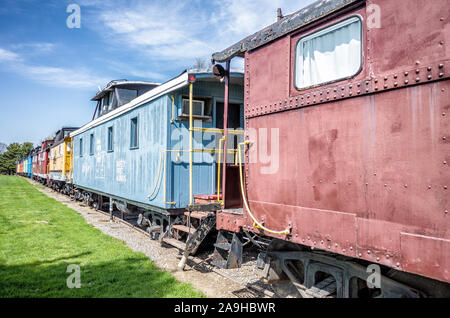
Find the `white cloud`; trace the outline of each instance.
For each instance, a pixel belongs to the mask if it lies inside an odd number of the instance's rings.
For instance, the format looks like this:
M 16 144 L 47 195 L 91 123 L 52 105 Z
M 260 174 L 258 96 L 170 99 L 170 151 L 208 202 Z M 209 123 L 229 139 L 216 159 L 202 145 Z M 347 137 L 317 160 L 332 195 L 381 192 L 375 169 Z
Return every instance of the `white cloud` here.
M 3 68 L 35 81 L 51 86 L 62 87 L 85 88 L 92 88 L 109 81 L 107 79 L 94 75 L 87 69 L 83 68 L 75 69 L 59 67 L 55 67 L 40 65 L 35 65 L 25 62 L 22 56 L 14 52 L 1 48 L 0 49 L 0 65 L 3 65 Z
M 251 34 L 276 21 L 278 7 L 282 8 L 284 14 L 292 13 L 313 2 L 315 0 L 263 0 L 253 1 L 231 0 L 216 0 L 205 2 L 195 0 L 185 1 L 176 0 L 156 1 L 135 1 L 131 3 L 117 1 L 106 6 L 98 4 L 95 0 L 85 0 L 92 10 L 89 18 L 91 26 L 103 35 L 107 35 L 107 41 L 116 45 L 150 57 L 160 61 L 176 61 L 180 63 L 191 63 L 197 57 L 209 58 L 216 50 L 221 50 Z
M 5 62 L 18 61 L 20 58 L 21 57 L 17 54 L 11 51 L 4 49 L 0 48 L 0 62 Z

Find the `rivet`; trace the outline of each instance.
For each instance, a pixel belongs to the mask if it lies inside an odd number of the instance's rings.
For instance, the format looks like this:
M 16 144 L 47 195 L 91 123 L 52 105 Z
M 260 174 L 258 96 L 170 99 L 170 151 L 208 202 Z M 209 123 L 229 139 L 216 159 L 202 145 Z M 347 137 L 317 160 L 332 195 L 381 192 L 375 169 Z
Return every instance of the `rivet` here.
M 357 255 L 360 257 L 363 255 L 360 253 Z
M 328 245 L 328 249 L 331 249 L 331 247 L 332 246 Z
M 308 235 L 307 239 L 310 240 L 310 237 Z
M 418 76 L 416 79 L 416 82 L 419 82 L 420 80 L 420 78 Z
M 321 242 L 322 246 L 324 243 L 323 239 Z
M 446 186 L 444 186 L 444 188 L 446 191 L 448 187 Z
M 375 259 L 378 261 L 381 259 L 378 257 Z
M 397 262 L 396 265 L 398 268 L 400 265 L 400 263 Z
M 447 214 L 448 214 L 448 210 L 445 210 L 444 213 Z
M 446 139 L 445 135 L 444 137 L 442 137 L 443 140 L 447 140 Z M 445 117 L 445 112 L 444 115 Z
M 388 77 L 385 76 L 384 79 L 386 82 L 388 79 Z
M 389 259 L 389 255 L 387 253 L 386 258 Z
M 439 73 L 439 77 L 443 77 L 444 73 Z
M 445 66 L 443 64 L 439 64 L 439 68 L 443 68 Z
M 338 247 L 338 245 L 339 244 L 335 243 L 335 247 Z
M 398 75 L 396 73 L 394 76 L 394 79 L 397 79 Z
M 385 90 L 388 86 L 386 83 L 384 86 Z
M 442 17 L 441 16 L 440 21 L 444 21 L 444 17 Z
M 344 249 L 341 251 L 344 253 L 347 251 Z
M 442 163 L 445 165 L 448 163 L 445 161 Z
M 378 89 L 378 87 L 375 87 L 376 92 Z
M 430 75 L 428 75 L 428 79 L 431 80 L 432 78 L 432 76 Z
M 407 75 L 410 73 L 406 72 L 404 74 L 405 76 L 409 76 Z
M 406 188 L 409 186 L 406 184 L 403 186 Z
M 378 79 L 375 79 L 374 82 L 377 83 L 378 83 Z
M 420 72 L 420 70 L 418 69 L 416 69 L 416 74 L 419 74 Z
M 410 82 L 407 80 L 405 80 L 405 84 L 408 84 Z
M 429 187 L 428 185 L 428 189 L 431 189 L 432 188 L 431 184 Z
M 397 81 L 396 83 L 395 81 L 394 86 L 397 87 L 398 85 Z
M 387 184 L 384 184 L 384 187 L 387 187 Z
M 371 251 L 369 250 L 368 249 L 367 254 L 371 254 Z
M 350 247 L 350 250 L 353 250 L 353 247 Z
M 429 71 L 433 70 L 432 69 L 432 67 L 430 66 L 426 69 Z

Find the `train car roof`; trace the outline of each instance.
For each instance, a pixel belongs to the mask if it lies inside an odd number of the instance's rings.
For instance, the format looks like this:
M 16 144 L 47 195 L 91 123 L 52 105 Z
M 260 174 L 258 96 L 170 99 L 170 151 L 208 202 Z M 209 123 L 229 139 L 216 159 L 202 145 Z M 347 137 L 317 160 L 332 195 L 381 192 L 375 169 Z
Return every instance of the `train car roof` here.
M 151 86 L 156 87 L 162 84 L 160 83 L 149 82 L 143 81 L 130 81 L 123 79 L 119 80 L 114 80 L 109 82 L 104 89 L 99 90 L 99 92 L 90 100 L 95 101 L 99 100 L 107 93 L 113 90 L 113 88 L 117 87 L 138 86 Z
M 275 23 L 247 37 L 224 50 L 213 54 L 212 57 L 216 62 L 225 62 L 237 56 L 243 57 L 245 52 L 259 47 L 283 36 L 293 31 L 320 19 L 356 2 L 366 1 L 364 0 L 319 0 L 294 13 L 285 16 Z
M 219 79 L 215 78 L 211 71 L 194 69 L 184 71 L 178 76 L 166 82 L 143 94 L 132 100 L 128 103 L 86 124 L 77 130 L 72 132 L 69 136 L 73 137 L 101 124 L 132 110 L 133 109 L 169 93 L 176 90 L 189 85 L 189 79 L 190 75 L 195 75 L 197 81 L 212 81 L 214 80 L 219 81 Z M 243 80 L 244 74 L 242 70 L 230 70 L 230 83 L 241 83 L 243 86 Z

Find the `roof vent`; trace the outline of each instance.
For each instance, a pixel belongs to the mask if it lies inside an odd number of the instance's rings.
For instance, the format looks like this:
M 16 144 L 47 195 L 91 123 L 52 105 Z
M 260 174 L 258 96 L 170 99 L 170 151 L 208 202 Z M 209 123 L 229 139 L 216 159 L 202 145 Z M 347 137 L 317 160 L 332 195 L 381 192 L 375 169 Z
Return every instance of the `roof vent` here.
M 283 9 L 279 8 L 277 10 L 277 21 L 280 21 L 283 17 L 282 10 Z

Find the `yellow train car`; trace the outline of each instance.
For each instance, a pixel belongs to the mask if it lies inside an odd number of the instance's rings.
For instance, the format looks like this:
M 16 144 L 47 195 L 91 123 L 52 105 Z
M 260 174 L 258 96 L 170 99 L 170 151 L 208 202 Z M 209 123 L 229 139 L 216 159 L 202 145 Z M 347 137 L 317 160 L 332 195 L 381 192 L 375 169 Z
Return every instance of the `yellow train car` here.
M 72 148 L 73 142 L 69 133 L 79 128 L 71 127 L 64 127 L 56 133 L 54 145 L 50 148 L 48 169 L 49 173 L 49 186 L 55 190 L 68 194 L 70 191 L 72 180 L 73 156 L 73 152 Z

